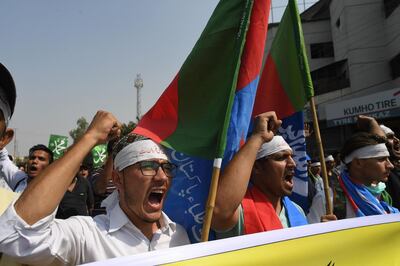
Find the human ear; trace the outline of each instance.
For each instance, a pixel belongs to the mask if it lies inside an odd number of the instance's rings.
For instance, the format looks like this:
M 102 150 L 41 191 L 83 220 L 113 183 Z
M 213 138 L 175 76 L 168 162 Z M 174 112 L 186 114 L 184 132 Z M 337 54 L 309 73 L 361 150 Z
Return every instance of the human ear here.
M 121 170 L 121 172 L 116 170 L 115 168 L 112 172 L 112 178 L 114 185 L 118 188 L 116 189 L 120 190 L 122 186 L 124 181 L 123 180 L 123 175 Z
M 6 145 L 10 143 L 13 138 L 14 134 L 14 130 L 11 128 L 6 128 L 6 129 L 3 135 L 1 136 L 0 141 L 0 149 L 3 149 Z
M 363 168 L 363 160 L 361 160 L 357 158 L 353 159 L 355 165 L 358 169 Z

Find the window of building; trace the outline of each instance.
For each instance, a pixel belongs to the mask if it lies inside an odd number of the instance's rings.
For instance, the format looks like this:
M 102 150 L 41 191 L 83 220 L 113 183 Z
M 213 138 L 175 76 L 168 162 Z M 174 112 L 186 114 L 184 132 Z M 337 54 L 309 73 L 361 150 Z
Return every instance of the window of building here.
M 390 16 L 395 9 L 400 5 L 400 1 L 398 0 L 384 0 L 384 5 L 386 18 Z
M 311 44 L 310 47 L 311 54 L 311 58 L 321 58 L 334 57 L 334 55 L 333 42 L 327 42 L 323 43 L 319 43 Z
M 395 56 L 391 61 L 390 59 L 390 65 L 392 74 L 392 78 L 394 79 L 400 77 L 400 52 L 399 54 Z
M 311 76 L 313 81 L 314 91 L 315 95 L 318 95 L 345 88 L 350 86 L 349 72 L 348 67 L 347 60 L 342 60 L 323 67 L 315 70 L 311 72 Z

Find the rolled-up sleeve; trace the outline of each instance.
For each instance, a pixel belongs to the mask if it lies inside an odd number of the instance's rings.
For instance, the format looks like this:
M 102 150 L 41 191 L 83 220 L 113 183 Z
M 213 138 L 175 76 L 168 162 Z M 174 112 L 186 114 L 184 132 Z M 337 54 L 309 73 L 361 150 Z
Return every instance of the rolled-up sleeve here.
M 13 202 L 0 217 L 0 223 L 1 227 L 0 234 L 0 251 L 14 258 L 21 263 L 41 265 L 52 264 L 73 264 L 79 256 L 76 251 L 79 250 L 83 234 L 78 220 L 71 219 L 69 220 L 60 220 L 54 219 L 54 213 L 40 220 L 32 225 L 28 224 L 16 213 Z
M 18 182 L 23 179 L 27 176 L 25 172 L 19 170 L 17 166 L 9 159 L 8 155 L 8 151 L 4 148 L 0 150 L 0 175 L 5 181 L 10 188 L 14 191 Z

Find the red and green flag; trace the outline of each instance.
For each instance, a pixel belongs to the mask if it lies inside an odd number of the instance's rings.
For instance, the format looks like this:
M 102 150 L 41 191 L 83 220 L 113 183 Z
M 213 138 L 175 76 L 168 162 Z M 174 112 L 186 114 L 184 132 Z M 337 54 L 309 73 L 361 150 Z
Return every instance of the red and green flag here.
M 275 111 L 277 115 L 283 122 L 279 131 L 286 141 L 292 148 L 294 152 L 293 157 L 296 163 L 293 191 L 290 198 L 298 204 L 305 210 L 309 209 L 308 194 L 308 181 L 304 127 L 303 110 L 304 106 L 313 95 L 313 88 L 309 70 L 300 18 L 296 1 L 294 0 L 289 0 L 286 9 L 279 25 L 264 67 L 259 84 L 253 111 L 253 116 L 268 111 Z
M 236 89 L 240 65 L 252 8 L 254 1 L 246 0 L 222 0 L 218 4 L 199 39 L 176 76 L 153 107 L 142 118 L 133 132 L 139 134 L 147 136 L 167 147 L 177 150 L 186 154 L 208 159 L 217 158 L 222 158 L 225 149 L 227 132 L 232 104 Z
M 298 111 L 303 110 L 304 106 L 313 95 L 313 87 L 308 64 L 300 18 L 296 1 L 290 0 L 282 18 L 275 36 L 262 73 L 257 92 L 253 115 L 256 115 L 268 111 L 275 111 L 280 119 L 285 118 Z
M 262 65 L 270 6 L 270 0 L 220 0 L 199 40 L 174 80 L 154 106 L 142 119 L 134 132 L 147 136 L 173 149 L 169 149 L 171 161 L 180 167 L 173 181 L 164 205 L 164 210 L 171 219 L 184 226 L 192 242 L 200 241 L 205 212 L 205 205 L 209 189 L 214 157 L 223 158 L 223 166 L 239 148 L 240 143 L 247 134 Z

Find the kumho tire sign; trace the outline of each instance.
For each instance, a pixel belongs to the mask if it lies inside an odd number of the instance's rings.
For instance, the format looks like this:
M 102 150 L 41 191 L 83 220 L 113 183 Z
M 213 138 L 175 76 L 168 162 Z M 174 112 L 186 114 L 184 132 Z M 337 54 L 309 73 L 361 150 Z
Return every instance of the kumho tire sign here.
M 357 98 L 329 104 L 325 106 L 326 114 L 327 126 L 330 127 L 338 126 L 355 123 L 358 115 L 366 115 L 374 117 L 377 119 L 381 119 L 400 116 L 400 87 L 395 89 L 389 90 Z

